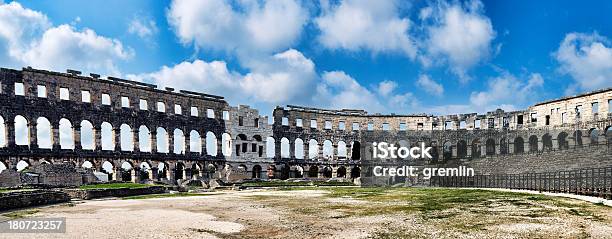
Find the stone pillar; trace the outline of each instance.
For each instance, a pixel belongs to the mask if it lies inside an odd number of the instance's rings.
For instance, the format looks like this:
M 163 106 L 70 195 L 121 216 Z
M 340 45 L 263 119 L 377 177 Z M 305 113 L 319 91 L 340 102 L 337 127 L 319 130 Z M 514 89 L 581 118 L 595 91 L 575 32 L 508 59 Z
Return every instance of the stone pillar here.
M 322 160 L 324 155 L 323 154 L 323 143 L 319 143 L 317 144 L 318 150 L 318 156 L 317 161 L 321 161 Z
M 58 150 L 61 148 L 60 145 L 60 141 L 59 124 L 53 124 L 51 125 L 52 129 L 52 147 L 54 150 Z
M 275 140 L 275 159 L 279 159 L 283 158 L 280 156 L 282 155 L 281 152 L 281 140 L 279 139 L 280 140 Z
M 203 138 L 202 136 L 200 137 L 201 143 L 201 153 L 202 155 L 206 155 L 207 154 L 206 141 L 206 136 L 205 134 Z
M 99 151 L 102 149 L 101 131 L 101 127 L 96 126 L 96 127 L 93 128 L 93 133 L 94 143 L 95 147 L 94 150 Z
M 37 135 L 37 129 L 35 124 L 31 123 L 30 123 L 28 127 L 29 127 L 29 144 L 31 149 L 36 149 L 38 148 Z
M 309 156 L 309 149 L 310 145 L 308 144 L 304 144 L 303 150 L 304 152 L 304 158 L 305 160 L 309 160 L 310 159 Z
M 452 158 L 456 158 L 458 157 L 458 153 L 457 149 L 458 151 L 457 145 L 452 145 L 451 148 L 451 154 Z M 441 147 L 444 148 L 444 145 Z
M 153 167 L 149 170 L 151 171 L 150 174 L 150 179 L 155 180 L 158 178 L 158 169 L 157 167 Z
M 81 138 L 81 127 L 80 122 L 75 122 L 73 128 L 73 137 L 75 150 L 80 150 L 82 149 Z
M 168 153 L 175 153 L 174 150 L 174 134 L 173 132 L 171 133 L 167 133 L 168 139 Z
M 191 143 L 190 135 L 185 135 L 184 138 L 185 138 L 184 143 L 184 148 L 185 154 L 189 154 L 191 152 L 190 145 L 191 147 L 190 143 Z
M 156 130 L 151 130 L 150 132 L 150 136 L 151 142 L 150 140 L 151 148 L 151 153 L 156 153 L 157 151 L 157 134 Z
M 467 144 L 466 147 L 466 157 L 472 157 L 472 145 L 470 144 L 465 143 Z
M 529 144 L 529 139 L 527 138 L 528 139 L 524 141 L 524 152 L 531 152 L 530 143 Z
M 337 160 L 339 156 L 338 155 L 338 147 L 337 143 L 333 143 L 332 146 L 332 156 L 331 160 Z
M 295 141 L 289 143 L 289 157 L 290 159 L 294 159 L 296 158 L 295 153 Z
M 218 157 L 225 156 L 223 153 L 223 148 L 224 146 L 222 140 L 223 142 L 222 138 L 221 140 L 217 140 L 216 142 L 217 146 L 217 155 Z
M 136 152 L 140 152 L 139 129 L 135 128 L 133 128 L 132 132 L 131 130 L 133 141 L 133 151 Z
M 121 151 L 121 141 L 120 128 L 115 128 L 115 126 L 112 130 L 113 132 L 113 136 L 114 140 L 113 143 L 115 147 L 115 151 Z

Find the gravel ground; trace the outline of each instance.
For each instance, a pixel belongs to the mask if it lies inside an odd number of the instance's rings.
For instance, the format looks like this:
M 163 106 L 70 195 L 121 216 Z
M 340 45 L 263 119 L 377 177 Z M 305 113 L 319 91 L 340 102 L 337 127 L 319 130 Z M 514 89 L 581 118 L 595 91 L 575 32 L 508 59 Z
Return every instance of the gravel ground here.
M 248 190 L 244 191 L 230 191 L 199 196 L 129 200 L 112 199 L 84 201 L 41 208 L 26 217 L 67 217 L 67 232 L 63 234 L 0 234 L 0 238 L 228 238 L 435 238 L 612 238 L 612 209 L 572 199 L 559 199 L 563 204 L 555 203 L 549 204 L 543 203 L 533 206 L 497 201 L 487 202 L 486 206 L 451 208 L 433 212 L 426 217 L 418 213 L 367 211 L 374 203 L 377 208 L 385 207 L 400 208 L 405 205 L 400 202 L 373 202 L 351 197 L 329 197 L 327 190 L 295 190 L 287 191 L 265 190 Z M 587 208 L 589 213 L 571 213 L 572 204 L 583 210 Z

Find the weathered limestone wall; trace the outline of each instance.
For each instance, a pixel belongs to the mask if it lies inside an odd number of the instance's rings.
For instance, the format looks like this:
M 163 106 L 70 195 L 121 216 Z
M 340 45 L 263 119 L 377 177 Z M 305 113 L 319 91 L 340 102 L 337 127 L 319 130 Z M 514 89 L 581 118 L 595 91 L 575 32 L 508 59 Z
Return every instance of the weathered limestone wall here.
M 25 207 L 36 206 L 66 202 L 70 201 L 69 195 L 63 192 L 58 191 L 38 190 L 32 191 L 25 191 L 5 193 L 0 193 L 0 211 L 17 208 L 21 208 Z

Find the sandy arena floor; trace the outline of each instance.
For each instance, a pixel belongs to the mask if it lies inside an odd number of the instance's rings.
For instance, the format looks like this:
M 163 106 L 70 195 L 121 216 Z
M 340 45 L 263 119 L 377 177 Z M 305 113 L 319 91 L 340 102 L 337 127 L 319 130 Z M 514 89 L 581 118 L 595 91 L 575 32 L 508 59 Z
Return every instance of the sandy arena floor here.
M 266 190 L 247 190 L 210 193 L 200 196 L 129 200 L 111 199 L 84 201 L 35 209 L 35 213 L 25 217 L 67 217 L 67 234 L 0 234 L 0 238 L 276 238 L 477 238 L 612 238 L 612 209 L 601 206 L 589 206 L 589 215 L 565 213 L 564 209 L 556 209 L 556 204 L 538 205 L 538 208 L 550 209 L 537 214 L 524 214 L 534 212 L 534 207 L 522 207 L 518 203 L 506 204 L 499 202 L 489 203 L 481 207 L 444 209 L 425 218 L 419 214 L 385 212 L 375 209 L 369 213 L 366 209 L 373 203 L 353 197 L 329 197 L 329 190 L 294 190 L 288 191 Z M 570 199 L 559 199 L 566 203 L 579 204 L 581 208 L 589 203 Z M 471 220 L 475 222 L 451 227 L 457 221 L 463 222 Z M 385 206 L 399 208 L 397 203 L 387 201 Z M 505 221 L 498 221 L 501 216 Z

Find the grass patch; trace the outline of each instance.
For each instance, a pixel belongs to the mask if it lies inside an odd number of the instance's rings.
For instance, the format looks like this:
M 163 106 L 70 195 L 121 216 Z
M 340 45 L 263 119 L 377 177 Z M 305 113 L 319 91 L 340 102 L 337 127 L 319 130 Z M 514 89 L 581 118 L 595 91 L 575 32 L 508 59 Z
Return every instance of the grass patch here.
M 78 188 L 83 189 L 108 189 L 127 188 L 133 189 L 136 188 L 146 188 L 152 186 L 147 184 L 127 183 L 111 183 L 109 184 L 99 184 L 83 185 Z
M 3 216 L 13 219 L 17 219 L 24 218 L 28 216 L 39 212 L 41 210 L 33 209 L 31 210 L 21 210 L 3 214 Z
M 200 196 L 206 196 L 206 194 L 195 193 L 191 193 L 181 192 L 182 193 L 177 193 L 169 194 L 171 193 L 161 194 L 155 194 L 141 195 L 124 197 L 121 199 L 125 200 L 142 199 L 167 198 L 180 197 Z
M 313 182 L 305 181 L 290 182 L 284 181 L 263 181 L 259 182 L 253 182 L 243 183 L 242 186 L 249 187 L 283 187 L 306 186 L 354 186 L 353 182 L 342 182 L 332 181 L 328 182 L 324 181 L 311 181 Z

